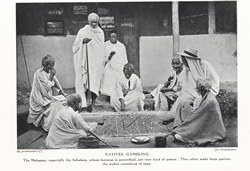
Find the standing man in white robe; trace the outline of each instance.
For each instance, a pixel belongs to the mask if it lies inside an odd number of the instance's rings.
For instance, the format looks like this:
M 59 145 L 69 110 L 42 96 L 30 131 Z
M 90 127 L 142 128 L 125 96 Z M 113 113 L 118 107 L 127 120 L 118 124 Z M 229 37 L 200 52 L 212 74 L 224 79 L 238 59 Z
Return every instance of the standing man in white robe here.
M 90 123 L 85 122 L 81 115 L 77 112 L 81 107 L 81 99 L 80 95 L 76 94 L 72 94 L 67 97 L 67 106 L 60 110 L 57 115 L 53 122 L 50 130 L 47 137 L 46 142 L 46 147 L 49 148 L 61 149 L 64 148 L 77 148 L 78 146 L 78 142 L 79 138 L 83 137 L 87 137 L 88 130 L 89 131 L 95 131 L 97 124 L 96 122 L 88 122 Z
M 117 112 L 122 111 L 139 111 L 143 110 L 145 97 L 143 93 L 141 92 L 143 91 L 139 77 L 137 75 L 133 74 L 134 70 L 134 66 L 130 63 L 128 63 L 124 65 L 124 70 L 123 68 L 124 75 L 120 78 L 117 80 L 114 92 L 111 96 L 111 107 L 113 107 Z
M 100 88 L 101 78 L 103 70 L 103 65 L 102 67 L 104 56 L 104 34 L 102 30 L 98 25 L 99 20 L 99 16 L 95 13 L 91 13 L 88 17 L 89 24 L 79 30 L 73 45 L 74 61 L 74 65 L 76 77 L 75 80 L 75 85 L 76 93 L 80 94 L 82 99 L 82 107 L 88 107 L 86 111 L 92 112 L 93 107 L 96 99 L 99 94 Z M 87 101 L 91 101 L 92 102 L 88 105 Z M 86 98 L 87 95 L 87 100 Z
M 27 123 L 33 123 L 36 127 L 41 126 L 42 126 L 45 131 L 49 131 L 51 125 L 58 111 L 63 107 L 62 103 L 66 101 L 65 94 L 60 84 L 55 75 L 56 74 L 56 70 L 54 69 L 55 61 L 53 57 L 49 55 L 48 55 L 43 58 L 42 63 L 43 67 L 38 69 L 35 73 L 31 92 L 29 102 L 30 106 L 29 113 L 27 120 Z
M 104 71 L 101 86 L 101 94 L 109 96 L 111 96 L 112 93 L 115 87 L 116 82 L 118 78 L 120 78 L 123 74 L 123 69 L 124 65 L 128 62 L 127 58 L 126 49 L 124 45 L 120 42 L 118 40 L 118 33 L 115 29 L 109 32 L 110 40 L 105 42 L 106 53 L 105 58 L 106 58 L 104 64 Z

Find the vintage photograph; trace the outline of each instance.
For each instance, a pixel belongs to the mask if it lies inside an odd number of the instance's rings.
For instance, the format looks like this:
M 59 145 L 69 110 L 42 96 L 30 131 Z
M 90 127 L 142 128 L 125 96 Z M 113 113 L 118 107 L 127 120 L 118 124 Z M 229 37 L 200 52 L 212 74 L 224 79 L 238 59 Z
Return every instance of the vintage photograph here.
M 16 3 L 16 65 L 17 111 L 16 115 L 17 133 L 17 149 L 92 149 L 147 148 L 185 148 L 238 147 L 238 132 L 237 51 L 237 1 L 162 1 L 160 2 L 112 2 Z

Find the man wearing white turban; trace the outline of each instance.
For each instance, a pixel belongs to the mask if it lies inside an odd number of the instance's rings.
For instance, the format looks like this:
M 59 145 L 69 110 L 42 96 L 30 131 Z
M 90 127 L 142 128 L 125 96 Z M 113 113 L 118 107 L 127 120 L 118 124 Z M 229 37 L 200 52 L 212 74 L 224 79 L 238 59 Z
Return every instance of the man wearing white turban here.
M 82 101 L 82 107 L 86 107 L 88 106 L 87 110 L 91 112 L 96 99 L 99 94 L 100 88 L 100 84 L 102 72 L 102 65 L 104 58 L 104 34 L 102 30 L 98 25 L 99 20 L 99 16 L 95 13 L 91 13 L 88 17 L 88 23 L 90 23 L 86 25 L 81 29 L 80 29 L 76 37 L 75 41 L 73 45 L 74 61 L 74 65 L 76 77 L 75 80 L 75 85 L 76 93 L 81 95 Z M 87 100 L 92 102 L 87 106 Z

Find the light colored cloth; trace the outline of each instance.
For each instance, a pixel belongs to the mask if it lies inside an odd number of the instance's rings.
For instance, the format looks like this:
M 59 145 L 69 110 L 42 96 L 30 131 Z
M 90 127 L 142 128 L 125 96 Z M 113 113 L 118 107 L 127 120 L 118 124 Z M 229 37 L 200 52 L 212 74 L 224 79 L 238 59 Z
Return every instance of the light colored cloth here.
M 124 45 L 120 42 L 118 40 L 116 44 L 111 43 L 110 40 L 105 42 L 106 55 L 105 56 L 106 60 L 104 61 L 108 61 L 108 58 L 110 54 L 112 51 L 116 52 L 114 56 L 111 59 L 106 65 L 104 68 L 103 77 L 102 76 L 101 87 L 101 93 L 105 95 L 111 96 L 111 95 L 114 90 L 117 79 L 121 77 L 123 74 L 123 69 L 124 65 L 128 62 L 127 58 L 126 49 Z
M 54 148 L 58 149 L 67 148 L 78 148 L 78 142 L 79 138 L 87 136 L 86 132 L 90 130 L 91 131 L 95 131 L 97 124 L 98 123 L 92 122 L 94 123 L 89 123 L 85 122 L 81 115 L 73 110 L 71 107 L 65 107 L 61 110 L 60 110 L 53 122 L 50 130 L 47 137 L 46 142 L 46 147 L 49 148 Z
M 223 122 L 219 105 L 215 97 L 212 93 L 207 93 L 202 99 L 200 104 L 196 110 L 192 112 L 192 108 L 190 105 L 191 101 L 183 102 L 178 106 L 177 113 L 174 123 L 174 132 L 178 134 L 186 141 L 190 143 L 196 143 L 200 145 L 209 142 L 213 143 L 224 138 L 226 131 Z
M 211 93 L 216 96 L 219 92 L 219 84 L 220 80 L 218 75 L 215 70 L 210 63 L 206 61 L 201 59 L 201 61 L 189 58 L 186 58 L 187 61 L 189 66 L 190 70 L 184 68 L 182 72 L 179 77 L 179 84 L 182 88 L 180 95 L 172 107 L 170 111 L 174 114 L 176 113 L 177 107 L 180 103 L 184 101 L 191 100 L 193 103 L 193 110 L 195 110 L 199 105 L 202 99 L 200 95 L 197 92 L 195 88 L 196 88 L 196 82 L 198 78 L 207 77 L 211 79 L 212 85 Z
M 189 59 L 191 58 L 186 58 L 191 71 L 192 75 L 196 81 L 199 77 L 206 77 L 210 78 L 212 85 L 211 93 L 215 95 L 217 95 L 219 93 L 219 89 L 220 79 L 217 73 L 213 67 L 208 61 L 202 59 L 199 61 L 200 60 Z
M 74 59 L 75 77 L 75 87 L 76 93 L 80 95 L 82 99 L 82 107 L 86 107 L 87 105 L 85 94 L 86 90 L 89 89 L 88 87 L 87 78 L 87 51 L 88 53 L 89 76 L 90 85 L 90 91 L 96 94 L 97 95 L 99 95 L 100 85 L 101 78 L 103 70 L 102 64 L 104 59 L 104 34 L 101 28 L 96 28 L 94 29 L 87 25 L 86 26 L 79 30 L 74 43 L 73 46 Z M 85 44 L 81 43 L 85 37 L 86 38 L 92 39 L 89 43 Z
M 169 103 L 167 99 L 168 98 L 174 101 L 175 101 L 173 97 L 175 95 L 179 96 L 178 85 L 179 87 L 178 79 L 179 75 L 177 75 L 175 70 L 172 70 L 171 75 L 171 77 L 173 77 L 168 88 L 172 88 L 174 90 L 172 91 L 163 93 L 159 90 L 164 87 L 164 84 L 159 84 L 151 93 L 151 94 L 154 98 L 155 104 L 154 103 L 155 109 L 156 110 L 161 110 L 165 111 L 169 110 Z
M 174 116 L 176 113 L 176 111 L 178 106 L 181 102 L 186 101 L 188 100 L 193 101 L 199 96 L 197 92 L 196 91 L 195 86 L 196 88 L 196 82 L 192 74 L 188 69 L 184 67 L 182 72 L 180 74 L 178 78 L 178 86 L 182 87 L 181 92 L 180 90 L 179 95 L 175 102 L 170 110 L 170 111 Z
M 128 111 L 136 111 L 143 110 L 145 96 L 144 95 L 142 92 L 143 90 L 141 84 L 141 82 L 138 76 L 134 74 L 132 74 L 130 78 L 131 79 L 126 79 L 124 75 L 117 81 L 116 85 L 115 90 L 111 96 L 111 107 L 112 107 L 117 111 L 121 111 L 121 104 L 119 100 L 119 99 L 123 99 L 125 103 L 125 110 Z M 128 89 L 132 90 L 131 91 L 130 90 L 124 98 L 124 90 L 126 90 Z M 128 87 L 129 83 L 130 80 L 130 87 Z
M 51 82 L 49 79 L 49 74 L 44 71 L 43 72 L 43 68 L 39 68 L 35 73 L 31 92 L 29 102 L 30 106 L 29 111 L 29 115 L 27 121 L 28 123 L 32 123 L 37 127 L 41 125 L 42 125 L 43 129 L 47 131 L 48 131 L 56 114 L 62 107 L 62 102 L 66 102 L 66 98 L 64 96 L 60 95 L 56 95 L 55 92 L 59 93 L 59 90 L 62 90 L 61 86 L 55 75 L 53 80 Z
M 99 19 L 99 17 L 96 13 L 92 13 L 88 15 L 88 21 L 97 21 L 98 23 Z
M 201 60 L 200 64 L 204 74 L 204 76 L 210 78 L 212 84 L 211 93 L 215 95 L 218 95 L 220 86 L 220 78 L 219 76 L 213 67 L 209 62 L 205 60 Z

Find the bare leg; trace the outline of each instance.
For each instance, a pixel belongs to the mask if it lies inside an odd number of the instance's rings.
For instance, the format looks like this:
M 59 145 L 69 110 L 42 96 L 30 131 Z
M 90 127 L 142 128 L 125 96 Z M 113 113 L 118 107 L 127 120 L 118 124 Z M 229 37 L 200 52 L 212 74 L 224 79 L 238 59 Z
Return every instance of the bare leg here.
M 95 93 L 91 92 L 92 94 L 92 105 L 91 103 L 92 107 L 94 107 L 97 97 L 97 95 Z
M 88 112 L 92 112 L 93 108 L 94 107 L 97 96 L 96 94 L 88 90 L 86 91 L 87 103 L 87 110 Z

